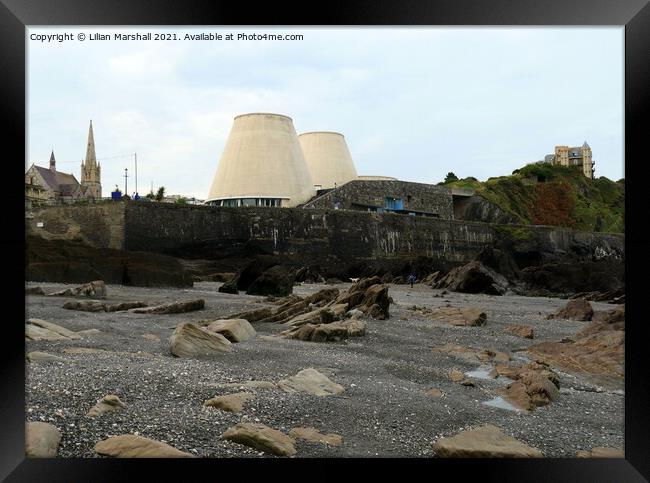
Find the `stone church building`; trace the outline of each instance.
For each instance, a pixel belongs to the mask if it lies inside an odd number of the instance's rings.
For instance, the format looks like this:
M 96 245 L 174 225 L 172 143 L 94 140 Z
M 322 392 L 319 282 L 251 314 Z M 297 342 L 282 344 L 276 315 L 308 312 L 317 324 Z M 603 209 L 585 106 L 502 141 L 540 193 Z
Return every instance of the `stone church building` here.
M 70 203 L 80 199 L 93 200 L 98 200 L 102 198 L 101 183 L 101 167 L 96 159 L 92 121 L 90 121 L 85 161 L 81 161 L 81 183 L 77 180 L 73 174 L 57 171 L 55 157 L 52 151 L 48 168 L 43 167 L 32 164 L 25 174 L 25 189 L 26 203 L 45 204 Z

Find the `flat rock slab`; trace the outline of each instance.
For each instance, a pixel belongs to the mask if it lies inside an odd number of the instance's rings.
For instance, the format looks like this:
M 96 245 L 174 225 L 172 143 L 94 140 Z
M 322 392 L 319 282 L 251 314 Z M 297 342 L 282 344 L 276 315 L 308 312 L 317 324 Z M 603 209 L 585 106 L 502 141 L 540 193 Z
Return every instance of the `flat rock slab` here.
M 613 448 L 599 447 L 595 447 L 590 450 L 584 451 L 576 451 L 576 457 L 583 458 L 624 458 L 624 451 Z
M 245 341 L 255 337 L 256 335 L 256 331 L 248 321 L 244 319 L 224 319 L 220 320 L 217 320 L 211 323 L 206 327 L 209 331 L 221 334 L 230 341 L 236 343 Z
M 40 319 L 32 318 L 27 320 L 26 329 L 26 336 L 33 340 L 78 340 L 82 337 L 72 331 L 53 323 Z
M 63 349 L 63 352 L 69 354 L 88 354 L 105 353 L 110 352 L 103 349 L 96 348 L 80 347 L 73 347 L 71 348 L 67 348 Z
M 177 458 L 194 457 L 194 455 L 184 452 L 164 443 L 137 435 L 129 434 L 114 436 L 97 443 L 94 448 L 98 454 L 107 456 L 123 458 Z
M 322 443 L 332 446 L 341 446 L 342 442 L 342 436 L 335 434 L 324 434 L 311 427 L 297 427 L 290 430 L 289 435 L 297 439 L 301 439 L 309 442 Z
M 513 325 L 506 328 L 506 331 L 510 333 L 519 337 L 530 339 L 534 339 L 534 332 L 531 326 L 525 325 Z
M 509 355 L 500 351 L 488 349 L 479 349 L 451 343 L 447 343 L 442 346 L 436 347 L 432 349 L 432 352 L 440 353 L 448 355 L 469 363 L 475 363 L 482 364 L 488 362 L 496 363 L 501 362 L 506 362 L 511 360 Z
M 173 314 L 190 312 L 204 309 L 205 305 L 205 301 L 202 299 L 179 302 L 174 302 L 151 307 L 139 308 L 131 309 L 130 312 L 141 314 Z
M 227 429 L 222 436 L 222 439 L 228 440 L 254 448 L 264 452 L 280 456 L 292 456 L 296 454 L 296 450 L 294 445 L 295 441 L 293 438 L 279 431 L 262 424 L 240 423 Z
M 63 305 L 63 309 L 72 310 L 94 312 L 109 312 L 124 311 L 137 308 L 147 307 L 147 304 L 143 302 L 126 302 L 112 305 L 96 300 L 76 300 L 67 302 Z
M 278 387 L 275 383 L 268 381 L 247 381 L 239 383 L 225 383 L 215 385 L 221 387 L 227 387 L 238 388 L 242 387 L 246 388 L 267 389 L 275 389 Z
M 131 302 L 124 302 L 116 304 L 110 305 L 106 305 L 106 311 L 109 312 L 124 311 L 132 309 L 139 308 L 147 307 L 148 305 L 147 303 L 140 301 L 135 301 Z
M 170 338 L 170 349 L 172 354 L 178 357 L 200 357 L 220 355 L 227 352 L 231 351 L 231 342 L 220 334 L 209 331 L 190 322 L 185 322 L 178 325 Z
M 25 450 L 27 458 L 49 458 L 56 457 L 58 451 L 58 447 L 61 439 L 61 433 L 57 428 L 50 424 L 42 422 L 26 422 L 26 445 Z
M 79 296 L 103 298 L 107 296 L 106 287 L 104 281 L 98 280 L 72 288 L 65 289 L 54 293 L 46 294 L 49 296 Z
M 161 340 L 160 337 L 154 334 L 153 334 L 145 333 L 147 334 L 143 334 L 142 337 L 148 340 L 153 341 L 159 341 Z
M 44 352 L 32 351 L 27 354 L 27 358 L 31 363 L 38 362 L 66 362 L 67 360 L 58 356 Z
M 619 380 L 624 377 L 624 362 L 625 330 L 604 330 L 585 337 L 577 338 L 576 342 L 543 342 L 529 346 L 527 350 L 535 358 L 573 373 L 582 374 L 586 373 L 610 378 L 615 381 Z
M 486 425 L 481 428 L 463 431 L 454 436 L 441 438 L 433 447 L 438 457 L 469 457 L 510 458 L 543 457 L 541 452 L 505 434 L 498 428 L 492 425 Z
M 84 336 L 89 335 L 93 335 L 101 333 L 101 330 L 93 328 L 91 329 L 87 329 L 79 331 L 76 332 L 76 334 Z
M 434 319 L 440 320 L 448 324 L 456 326 L 480 326 L 485 325 L 487 318 L 486 314 L 479 309 L 473 308 L 441 307 L 440 308 L 432 310 L 427 314 Z
M 83 311 L 90 312 L 102 312 L 106 311 L 106 303 L 94 300 L 75 300 L 73 301 L 69 301 L 63 304 L 62 308 L 69 310 Z
M 432 397 L 437 398 L 443 397 L 445 393 L 439 389 L 435 388 L 433 388 L 426 391 L 426 394 Z
M 99 416 L 107 412 L 116 412 L 123 411 L 126 407 L 119 397 L 111 394 L 103 397 L 102 399 L 98 400 L 96 405 L 91 408 L 86 415 L 86 417 L 94 417 Z
M 243 406 L 246 402 L 255 398 L 254 394 L 247 392 L 242 392 L 233 394 L 218 396 L 205 401 L 203 406 L 210 406 L 229 412 L 240 412 L 243 408 Z
M 299 372 L 294 376 L 279 381 L 277 386 L 286 392 L 299 393 L 306 393 L 318 396 L 327 396 L 336 395 L 345 391 L 344 387 L 330 380 L 328 377 L 312 368 L 307 368 Z

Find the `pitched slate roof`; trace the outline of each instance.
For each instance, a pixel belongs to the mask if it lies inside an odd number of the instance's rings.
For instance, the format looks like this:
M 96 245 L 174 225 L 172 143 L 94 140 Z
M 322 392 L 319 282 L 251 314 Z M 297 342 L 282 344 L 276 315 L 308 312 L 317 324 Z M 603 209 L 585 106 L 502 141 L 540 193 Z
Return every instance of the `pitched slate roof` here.
M 71 174 L 59 172 L 58 171 L 54 172 L 50 169 L 34 165 L 34 167 L 52 190 L 59 191 L 64 195 L 71 195 L 75 189 L 79 186 L 79 183 L 75 177 Z

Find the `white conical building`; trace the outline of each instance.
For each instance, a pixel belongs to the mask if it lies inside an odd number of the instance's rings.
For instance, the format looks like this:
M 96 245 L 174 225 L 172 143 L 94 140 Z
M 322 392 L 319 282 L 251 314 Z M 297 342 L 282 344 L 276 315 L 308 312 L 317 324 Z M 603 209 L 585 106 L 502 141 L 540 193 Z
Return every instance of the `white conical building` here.
M 312 180 L 291 118 L 283 115 L 266 113 L 253 113 L 236 116 L 215 174 L 206 203 L 221 206 L 275 206 L 292 207 L 305 202 L 315 195 Z
M 304 133 L 299 136 L 299 141 L 313 181 L 317 189 L 330 189 L 357 178 L 357 173 L 344 136 L 336 132 L 321 131 Z

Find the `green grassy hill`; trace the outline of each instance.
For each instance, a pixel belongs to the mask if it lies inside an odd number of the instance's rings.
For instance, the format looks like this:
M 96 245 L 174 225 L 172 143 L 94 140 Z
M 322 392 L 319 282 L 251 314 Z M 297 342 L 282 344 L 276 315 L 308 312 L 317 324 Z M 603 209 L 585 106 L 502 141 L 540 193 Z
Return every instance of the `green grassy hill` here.
M 532 224 L 562 226 L 585 231 L 613 232 L 624 233 L 624 197 L 625 191 L 624 180 L 613 181 L 603 177 L 592 180 L 583 175 L 580 167 L 568 167 L 545 164 L 532 164 L 513 171 L 512 175 L 493 178 L 481 182 L 472 177 L 448 182 L 445 186 L 475 189 L 476 193 L 514 216 L 523 224 Z

